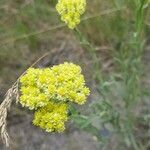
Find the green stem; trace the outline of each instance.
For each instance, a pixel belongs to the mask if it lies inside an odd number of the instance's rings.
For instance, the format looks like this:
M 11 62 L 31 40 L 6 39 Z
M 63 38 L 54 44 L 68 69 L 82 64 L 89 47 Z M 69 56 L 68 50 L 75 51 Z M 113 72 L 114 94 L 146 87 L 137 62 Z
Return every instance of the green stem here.
M 80 32 L 76 27 L 74 31 L 76 38 L 85 49 L 87 49 L 87 50 L 92 58 L 93 68 L 94 76 L 96 81 L 98 85 L 103 85 L 104 81 L 102 74 L 100 65 L 99 64 L 99 59 L 96 54 L 96 51 L 94 47 L 81 32 Z M 98 86 L 97 87 L 97 88 L 103 98 L 105 97 L 105 95 L 106 87 Z
M 94 136 L 96 136 L 97 140 L 101 141 L 102 139 L 102 137 L 101 137 L 99 129 L 92 125 L 92 123 L 90 122 L 88 117 L 86 116 L 81 115 L 76 109 L 73 105 L 70 105 L 70 109 L 69 107 L 70 112 L 70 116 L 73 121 L 77 126 L 78 127 L 89 133 L 90 133 Z
M 140 0 L 140 1 L 137 6 L 136 14 L 136 18 L 135 33 L 133 38 L 131 42 L 132 44 L 133 45 L 129 45 L 130 51 L 127 58 L 129 63 L 125 66 L 124 71 L 123 73 L 127 74 L 123 77 L 125 77 L 124 82 L 125 80 L 126 92 L 125 100 L 126 104 L 126 120 L 127 124 L 126 128 L 129 139 L 132 145 L 135 150 L 139 150 L 137 143 L 133 134 L 133 126 L 134 124 L 131 111 L 132 110 L 135 103 L 141 94 L 140 89 L 140 74 L 141 66 L 140 68 L 141 62 L 141 50 L 142 52 L 141 36 L 143 24 L 144 16 L 144 8 L 145 0 Z

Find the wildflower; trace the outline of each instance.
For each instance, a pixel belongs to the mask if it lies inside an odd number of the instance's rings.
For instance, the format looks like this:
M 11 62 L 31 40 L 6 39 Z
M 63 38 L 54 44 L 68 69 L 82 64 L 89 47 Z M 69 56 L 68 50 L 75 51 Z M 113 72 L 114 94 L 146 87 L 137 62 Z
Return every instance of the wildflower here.
M 85 85 L 85 81 L 83 75 L 81 74 L 81 70 L 80 66 L 78 66 L 72 63 L 67 63 L 66 61 L 66 63 L 58 65 L 56 65 L 50 68 L 42 69 L 36 69 L 32 68 L 28 69 L 26 74 L 20 78 L 21 86 L 21 90 L 20 102 L 22 105 L 27 107 L 32 110 L 33 109 L 37 109 L 39 108 L 47 105 L 49 101 L 54 101 L 65 102 L 70 101 L 81 105 L 85 103 L 86 99 L 89 94 L 89 90 Z
M 21 89 L 22 95 L 20 97 L 20 104 L 21 102 L 22 106 L 26 106 L 27 107 L 31 110 L 36 109 L 39 107 L 40 107 L 44 106 L 48 104 L 49 100 L 45 94 L 40 92 L 40 90 L 36 87 L 32 86 L 26 87 L 23 86 Z
M 20 93 L 21 91 L 20 102 L 23 107 L 27 107 L 31 110 L 35 110 L 33 124 L 44 129 L 48 132 L 60 132 L 64 131 L 65 127 L 65 123 L 68 119 L 68 106 L 70 105 L 69 101 L 72 102 L 76 103 L 81 105 L 85 103 L 88 96 L 90 92 L 89 88 L 85 86 L 85 82 L 84 77 L 81 73 L 81 67 L 72 63 L 65 62 L 64 64 L 56 65 L 50 68 L 43 69 L 39 69 L 29 68 L 26 73 L 26 74 L 22 76 L 20 80 L 21 86 Z
M 61 20 L 65 22 L 68 26 L 70 29 L 74 29 L 80 22 L 80 17 L 85 11 L 86 4 L 86 0 L 59 0 L 56 6 L 56 10 L 57 10 L 61 17 Z
M 63 132 L 65 129 L 65 123 L 68 119 L 68 113 L 67 108 L 68 110 L 67 104 L 57 103 L 48 102 L 50 103 L 46 106 L 42 108 L 41 108 L 35 112 L 34 117 L 33 123 L 34 125 L 46 130 L 48 132 Z
M 87 96 L 88 96 L 90 91 L 89 90 L 86 86 L 85 88 L 85 81 L 83 75 L 81 74 L 81 70 L 80 66 L 78 66 L 72 63 L 63 63 L 65 64 L 56 65 L 58 66 L 53 66 L 51 69 L 55 75 L 56 80 L 57 80 L 55 84 L 56 87 L 55 98 L 60 101 L 68 101 L 74 102 L 78 104 L 84 104 L 86 100 Z M 79 101 L 78 99 L 77 101 L 79 93 L 80 94 L 82 94 L 84 98 Z M 74 95 L 73 97 L 71 93 L 74 93 Z M 85 91 L 86 88 L 86 93 Z M 53 98 L 52 96 L 51 98 Z

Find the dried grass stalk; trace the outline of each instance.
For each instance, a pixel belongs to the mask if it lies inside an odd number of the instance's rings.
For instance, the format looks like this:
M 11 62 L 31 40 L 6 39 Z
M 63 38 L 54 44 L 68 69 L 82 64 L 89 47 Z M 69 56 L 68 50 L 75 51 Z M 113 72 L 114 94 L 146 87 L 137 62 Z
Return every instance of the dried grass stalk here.
M 2 141 L 4 142 L 7 147 L 9 147 L 10 141 L 9 136 L 7 132 L 6 125 L 7 127 L 7 120 L 6 122 L 8 111 L 14 98 L 16 100 L 16 104 L 19 100 L 19 83 L 20 77 L 22 77 L 26 72 L 26 71 L 22 73 L 22 74 L 12 86 L 7 92 L 5 95 L 5 99 L 3 101 L 0 105 L 0 129 Z M 32 64 L 30 67 L 31 67 L 35 66 L 38 62 L 51 53 L 48 53 L 50 52 L 46 53 Z
M 2 141 L 3 141 L 8 148 L 9 145 L 9 140 L 10 142 L 9 137 L 9 136 L 6 129 L 7 122 L 6 120 L 8 111 L 10 107 L 14 97 L 18 97 L 18 82 L 16 82 L 7 92 L 5 96 L 5 98 L 3 102 L 1 103 L 0 108 L 0 128 Z

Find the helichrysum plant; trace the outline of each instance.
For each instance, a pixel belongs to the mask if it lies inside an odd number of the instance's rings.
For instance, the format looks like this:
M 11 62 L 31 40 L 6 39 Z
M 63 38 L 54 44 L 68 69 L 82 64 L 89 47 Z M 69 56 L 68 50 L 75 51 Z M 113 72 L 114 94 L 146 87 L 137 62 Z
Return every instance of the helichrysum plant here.
M 86 4 L 86 0 L 59 0 L 56 6 L 56 10 L 57 10 L 61 17 L 61 20 L 65 22 L 68 26 L 70 29 L 74 29 L 80 22 L 80 16 L 85 12 Z
M 65 122 L 67 121 L 68 117 L 68 108 L 70 103 L 75 103 L 81 105 L 85 103 L 88 95 L 90 94 L 89 88 L 86 87 L 85 84 L 84 76 L 81 74 L 81 70 L 80 66 L 70 63 L 65 62 L 64 64 L 56 65 L 50 68 L 43 69 L 39 69 L 29 68 L 26 73 L 26 74 L 22 76 L 20 80 L 21 84 L 21 90 L 20 102 L 24 108 L 24 106 L 31 110 L 35 110 L 33 124 L 40 127 L 48 132 L 60 132 L 64 131 L 65 127 Z

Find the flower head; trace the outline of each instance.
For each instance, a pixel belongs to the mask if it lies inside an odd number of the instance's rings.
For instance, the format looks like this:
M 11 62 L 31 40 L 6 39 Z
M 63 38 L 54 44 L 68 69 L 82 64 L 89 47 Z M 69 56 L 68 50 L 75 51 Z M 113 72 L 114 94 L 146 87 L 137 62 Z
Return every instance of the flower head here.
M 69 28 L 74 29 L 80 22 L 80 17 L 85 11 L 86 4 L 86 0 L 59 0 L 56 6 L 56 10 L 57 10 L 61 17 L 61 20 L 65 22 L 68 26 Z
M 46 105 L 47 105 L 47 104 L 49 100 L 46 94 L 42 91 L 43 89 L 42 85 L 41 87 L 38 86 L 38 82 L 37 81 L 41 78 L 39 77 L 43 74 L 43 70 L 42 69 L 38 69 L 30 68 L 26 71 L 28 72 L 23 76 L 22 76 L 20 80 L 21 84 L 21 87 L 20 92 L 21 90 L 20 103 L 21 103 L 23 107 L 24 106 L 28 107 L 31 111 L 33 109 L 37 109 L 38 107 L 42 107 Z
M 79 104 L 84 104 L 88 95 L 89 95 L 89 90 L 85 85 L 85 81 L 83 75 L 81 74 L 81 70 L 80 66 L 78 66 L 72 63 L 67 63 L 66 61 L 66 63 L 58 65 L 56 65 L 50 68 L 42 69 L 36 69 L 32 68 L 28 69 L 25 75 L 21 77 L 20 81 L 21 83 L 21 90 L 20 102 L 22 105 L 27 107 L 32 110 L 32 109 L 36 109 L 47 105 L 49 101 L 58 102 L 65 102 L 70 101 Z
M 44 107 L 39 109 L 35 112 L 34 117 L 33 123 L 34 125 L 46 130 L 48 132 L 63 132 L 65 129 L 65 123 L 68 119 L 68 113 L 67 108 L 68 110 L 67 104 L 58 103 L 54 103 L 50 102 L 47 106 Z

